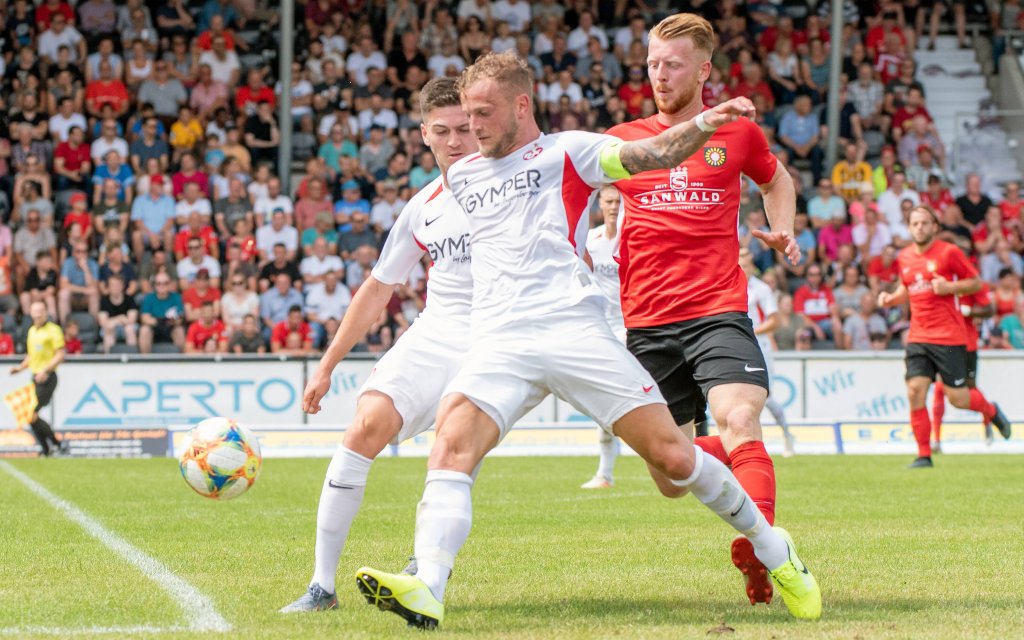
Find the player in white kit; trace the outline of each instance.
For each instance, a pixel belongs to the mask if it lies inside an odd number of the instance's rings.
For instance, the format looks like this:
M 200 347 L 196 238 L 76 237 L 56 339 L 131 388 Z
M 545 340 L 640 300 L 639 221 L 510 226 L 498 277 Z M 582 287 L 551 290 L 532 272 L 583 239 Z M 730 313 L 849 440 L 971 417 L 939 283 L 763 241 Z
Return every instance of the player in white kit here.
M 598 194 L 598 206 L 604 223 L 591 230 L 588 236 L 586 246 L 592 262 L 594 281 L 605 297 L 605 317 L 615 336 L 625 345 L 626 331 L 621 307 L 620 286 L 618 271 L 618 263 L 615 258 L 617 239 L 617 223 L 620 207 L 620 197 L 618 191 L 614 186 L 609 185 L 601 188 Z M 590 489 L 610 488 L 614 484 L 613 473 L 619 447 L 618 440 L 606 428 L 597 427 L 600 449 L 598 469 L 594 477 L 580 487 Z
M 753 325 L 753 330 L 765 360 L 770 386 L 774 378 L 774 349 L 770 336 L 778 326 L 778 306 L 774 293 L 768 285 L 756 276 L 756 270 L 751 252 L 746 248 L 741 248 L 739 254 L 739 264 L 747 276 L 748 292 L 748 315 Z M 783 407 L 770 393 L 765 401 L 765 405 L 783 431 L 785 443 L 783 457 L 792 457 L 794 453 L 794 442 Z
M 449 168 L 449 184 L 470 222 L 473 286 L 471 345 L 463 367 L 446 389 L 437 418 L 437 437 L 430 456 L 424 494 L 417 511 L 414 552 L 418 565 L 415 575 L 391 574 L 363 566 L 356 574 L 357 585 L 369 603 L 402 616 L 411 626 L 434 627 L 444 618 L 444 593 L 456 556 L 469 535 L 472 519 L 472 471 L 521 416 L 552 392 L 616 434 L 646 460 L 657 485 L 668 496 L 688 491 L 749 540 L 793 616 L 820 618 L 821 592 L 784 530 L 772 528 L 724 464 L 695 447 L 674 422 L 653 379 L 611 331 L 603 316 L 603 305 L 582 258 L 588 229 L 586 217 L 595 188 L 646 170 L 675 167 L 708 140 L 714 129 L 754 110 L 749 100 L 738 97 L 649 139 L 626 143 L 605 135 L 573 131 L 544 136 L 534 120 L 532 75 L 525 62 L 512 52 L 483 55 L 459 77 L 461 100 L 482 153 L 462 159 Z
M 315 415 L 320 409 L 320 401 L 330 389 L 332 371 L 366 333 L 391 298 L 396 285 L 404 283 L 426 252 L 433 262 L 427 285 L 427 304 L 419 317 L 377 364 L 361 390 L 356 415 L 327 470 L 318 507 L 314 573 L 306 594 L 280 611 L 286 613 L 336 608 L 335 575 L 348 531 L 362 501 L 372 460 L 391 442 L 398 442 L 422 433 L 432 425 L 443 391 L 460 367 L 468 347 L 469 317 L 472 290 L 468 220 L 452 196 L 445 179 L 450 164 L 477 149 L 452 78 L 441 78 L 430 81 L 421 91 L 422 135 L 436 157 L 442 175 L 420 190 L 402 210 L 368 279 L 358 289 L 331 344 L 304 391 L 303 409 Z

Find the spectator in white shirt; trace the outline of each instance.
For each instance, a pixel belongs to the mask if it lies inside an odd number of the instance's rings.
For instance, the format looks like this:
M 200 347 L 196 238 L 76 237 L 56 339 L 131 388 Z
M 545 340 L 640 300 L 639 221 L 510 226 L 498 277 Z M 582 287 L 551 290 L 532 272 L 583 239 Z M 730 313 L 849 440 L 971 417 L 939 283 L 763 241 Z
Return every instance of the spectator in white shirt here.
M 385 180 L 379 183 L 382 198 L 372 207 L 370 217 L 371 224 L 378 233 L 383 233 L 389 231 L 400 213 L 408 202 L 398 197 L 398 191 L 396 183 L 392 180 Z
M 529 3 L 524 0 L 499 0 L 492 5 L 492 15 L 495 20 L 499 20 L 507 22 L 512 33 L 516 34 L 527 31 L 529 27 L 531 19 L 531 8 Z
M 84 132 L 88 127 L 84 114 L 74 112 L 74 103 L 72 98 L 66 96 L 60 99 L 58 112 L 49 118 L 48 128 L 52 136 L 59 142 L 66 142 L 71 128 L 76 127 L 80 127 Z
M 879 213 L 875 206 L 865 208 L 864 221 L 854 226 L 852 233 L 853 240 L 858 249 L 861 261 L 865 263 L 875 256 L 880 255 L 885 247 L 892 243 L 893 237 L 889 226 L 879 220 Z
M 440 52 L 431 56 L 428 60 L 428 69 L 434 77 L 443 77 L 448 75 L 449 68 L 453 68 L 456 75 L 465 68 L 465 62 L 461 56 L 457 55 L 455 44 L 452 40 L 445 38 L 442 42 Z
M 328 244 L 325 238 L 321 237 L 314 241 L 311 255 L 303 259 L 299 266 L 299 270 L 302 275 L 305 293 L 310 294 L 322 288 L 326 275 L 331 272 L 339 279 L 344 278 L 344 264 L 339 256 L 328 254 Z
M 572 72 L 568 68 L 557 73 L 557 79 L 549 85 L 543 85 L 540 98 L 544 109 L 550 113 L 558 108 L 560 98 L 564 95 L 568 97 L 573 110 L 580 111 L 583 107 L 583 96 L 581 86 L 573 81 Z
M 112 150 L 116 150 L 121 157 L 121 163 L 128 163 L 129 159 L 129 147 L 127 141 L 117 136 L 118 126 L 116 120 L 110 118 L 103 121 L 101 128 L 101 133 L 100 137 L 93 141 L 90 147 L 90 156 L 95 166 L 96 165 L 102 164 L 106 153 Z
M 878 207 L 886 222 L 891 226 L 902 221 L 901 202 L 905 199 L 911 200 L 915 206 L 920 205 L 920 197 L 917 192 L 906 185 L 906 174 L 901 169 L 894 172 L 892 181 L 887 190 L 880 194 L 877 200 Z
M 386 58 L 383 53 L 377 50 L 373 38 L 365 35 L 359 42 L 358 48 L 349 55 L 346 64 L 346 69 L 353 84 L 359 86 L 366 86 L 368 82 L 366 71 L 371 67 L 375 67 L 385 71 L 388 67 Z
M 72 26 L 68 25 L 63 14 L 56 13 L 51 16 L 50 28 L 38 35 L 37 46 L 39 55 L 45 63 L 52 63 L 58 59 L 58 49 L 62 46 L 68 47 L 72 62 L 78 62 L 86 59 L 86 43 L 81 34 Z
M 203 225 L 211 225 L 212 209 L 210 201 L 203 195 L 198 182 L 189 182 L 184 185 L 182 199 L 175 204 L 175 221 L 179 228 L 187 224 L 192 213 L 198 215 Z
M 608 50 L 608 40 L 607 35 L 602 28 L 594 24 L 594 15 L 589 9 L 585 9 L 579 13 L 579 26 L 571 31 L 568 36 L 567 41 L 568 49 L 578 57 L 586 54 L 588 41 L 590 37 L 597 37 L 601 42 L 602 48 Z
M 257 227 L 264 225 L 269 218 L 271 213 L 279 209 L 284 213 L 286 223 L 292 223 L 294 208 L 291 198 L 281 193 L 281 180 L 276 176 L 271 176 L 267 181 L 267 194 L 256 198 L 253 206 L 253 210 Z
M 258 228 L 256 232 L 256 245 L 261 261 L 268 261 L 274 245 L 279 243 L 285 245 L 288 261 L 294 261 L 298 247 L 299 242 L 297 229 L 287 224 L 285 212 L 282 208 L 275 208 L 271 214 L 269 223 Z
M 324 275 L 322 284 L 316 289 L 310 292 L 306 299 L 306 309 L 307 317 L 314 335 L 314 345 L 327 344 L 331 341 L 340 323 L 352 301 L 351 293 L 341 282 L 336 272 L 330 271 Z

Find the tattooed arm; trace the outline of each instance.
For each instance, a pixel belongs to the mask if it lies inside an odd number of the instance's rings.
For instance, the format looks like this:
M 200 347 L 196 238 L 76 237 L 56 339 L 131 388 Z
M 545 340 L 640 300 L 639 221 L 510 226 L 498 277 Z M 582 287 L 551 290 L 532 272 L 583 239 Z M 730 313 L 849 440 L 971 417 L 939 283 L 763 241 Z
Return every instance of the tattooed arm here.
M 730 100 L 702 113 L 707 132 L 703 131 L 696 124 L 697 118 L 678 124 L 654 137 L 623 143 L 619 149 L 619 159 L 624 169 L 633 175 L 649 170 L 674 168 L 701 148 L 703 144 L 709 140 L 714 130 L 743 116 L 750 116 L 754 114 L 754 107 L 749 99 L 740 97 Z

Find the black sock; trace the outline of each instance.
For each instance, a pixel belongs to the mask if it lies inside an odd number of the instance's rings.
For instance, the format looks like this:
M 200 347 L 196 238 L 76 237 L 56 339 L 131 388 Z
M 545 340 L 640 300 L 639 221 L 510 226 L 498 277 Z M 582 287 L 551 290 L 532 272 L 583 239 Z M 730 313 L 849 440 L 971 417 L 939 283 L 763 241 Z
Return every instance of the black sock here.
M 38 418 L 31 422 L 30 425 L 37 442 L 41 448 L 43 456 L 48 456 L 50 449 L 48 433 L 52 434 L 52 431 L 47 423 L 40 418 Z

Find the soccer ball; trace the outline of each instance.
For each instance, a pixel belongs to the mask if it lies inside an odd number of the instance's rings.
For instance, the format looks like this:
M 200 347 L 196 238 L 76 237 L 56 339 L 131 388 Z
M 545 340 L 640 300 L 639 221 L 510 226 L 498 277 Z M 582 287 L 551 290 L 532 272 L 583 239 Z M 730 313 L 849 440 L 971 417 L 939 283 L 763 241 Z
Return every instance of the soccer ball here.
M 262 459 L 258 441 L 248 429 L 231 418 L 215 417 L 204 420 L 194 427 L 188 436 L 179 462 L 181 474 L 189 486 L 199 494 L 212 499 L 226 500 L 239 496 L 250 488 L 255 482 L 261 467 Z

